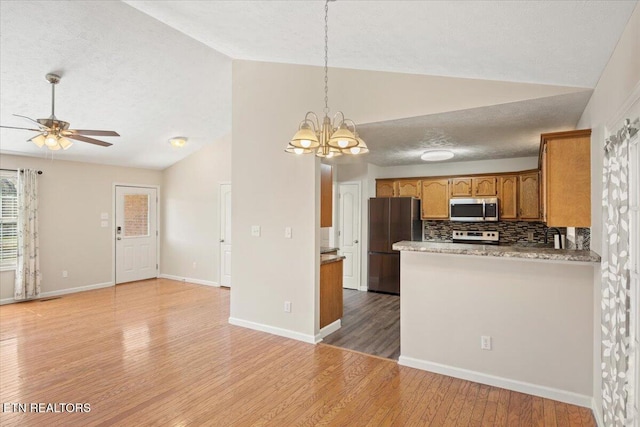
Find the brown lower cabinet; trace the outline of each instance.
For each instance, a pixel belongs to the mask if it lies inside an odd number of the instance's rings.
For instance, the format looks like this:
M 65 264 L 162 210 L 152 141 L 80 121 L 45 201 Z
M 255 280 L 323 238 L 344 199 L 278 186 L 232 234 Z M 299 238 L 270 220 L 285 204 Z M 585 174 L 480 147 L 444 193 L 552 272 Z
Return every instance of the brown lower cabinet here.
M 342 318 L 343 314 L 343 260 L 321 264 L 320 271 L 320 329 Z

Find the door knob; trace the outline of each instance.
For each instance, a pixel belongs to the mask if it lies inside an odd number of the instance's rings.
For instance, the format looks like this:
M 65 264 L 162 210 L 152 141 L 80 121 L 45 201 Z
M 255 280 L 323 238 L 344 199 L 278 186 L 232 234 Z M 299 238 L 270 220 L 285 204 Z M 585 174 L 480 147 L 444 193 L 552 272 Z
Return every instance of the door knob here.
M 221 244 L 222 243 L 226 241 L 224 239 L 220 239 Z
M 360 241 L 356 240 L 355 239 L 354 244 L 358 244 L 359 242 Z
M 117 237 L 117 240 L 122 240 L 122 238 L 121 237 Z

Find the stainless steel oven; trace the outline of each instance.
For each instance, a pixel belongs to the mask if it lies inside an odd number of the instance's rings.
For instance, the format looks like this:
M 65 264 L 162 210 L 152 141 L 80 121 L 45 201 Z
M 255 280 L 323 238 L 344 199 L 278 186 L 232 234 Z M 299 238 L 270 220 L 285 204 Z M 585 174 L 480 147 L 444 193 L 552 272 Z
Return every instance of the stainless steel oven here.
M 497 198 L 452 198 L 450 201 L 450 221 L 476 222 L 498 221 L 499 217 L 498 200 Z

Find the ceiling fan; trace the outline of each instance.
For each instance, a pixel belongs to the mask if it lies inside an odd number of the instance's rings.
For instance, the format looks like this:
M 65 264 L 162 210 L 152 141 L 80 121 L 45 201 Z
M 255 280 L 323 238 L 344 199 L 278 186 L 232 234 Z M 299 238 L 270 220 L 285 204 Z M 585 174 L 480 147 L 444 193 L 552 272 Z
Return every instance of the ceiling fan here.
M 52 109 L 51 116 L 45 119 L 39 119 L 35 120 L 25 116 L 14 114 L 12 115 L 26 119 L 35 124 L 38 128 L 25 128 L 0 125 L 0 128 L 18 129 L 39 132 L 39 134 L 28 140 L 40 147 L 45 145 L 51 150 L 68 149 L 73 143 L 70 139 L 107 147 L 113 144 L 106 142 L 85 136 L 85 135 L 98 136 L 120 136 L 117 132 L 113 131 L 95 130 L 87 130 L 69 129 L 70 123 L 55 118 L 55 85 L 60 82 L 61 77 L 56 74 L 50 73 L 45 76 L 52 87 Z

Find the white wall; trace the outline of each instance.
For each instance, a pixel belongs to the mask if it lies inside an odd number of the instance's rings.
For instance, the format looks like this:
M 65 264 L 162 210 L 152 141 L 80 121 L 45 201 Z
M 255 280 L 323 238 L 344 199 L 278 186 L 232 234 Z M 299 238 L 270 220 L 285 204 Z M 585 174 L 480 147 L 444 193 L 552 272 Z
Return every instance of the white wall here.
M 590 407 L 592 386 L 592 326 L 593 318 L 591 281 L 593 265 L 578 263 L 562 263 L 491 257 L 405 252 L 401 252 L 401 350 L 400 363 L 457 377 Z M 481 350 L 480 344 L 483 335 L 492 337 L 492 350 Z
M 320 231 L 319 226 L 319 164 L 315 159 L 287 155 L 283 150 L 308 110 L 322 112 L 323 68 L 319 67 L 242 61 L 233 61 L 232 92 L 233 96 L 232 137 L 233 224 L 234 242 L 232 268 L 231 313 L 233 322 L 307 339 L 317 333 L 317 323 Z M 576 92 L 582 89 L 576 88 L 355 70 L 330 69 L 329 103 L 333 113 L 341 109 L 350 118 L 360 123 L 416 116 Z M 250 236 L 251 225 L 261 225 L 263 235 L 258 238 Z M 293 239 L 283 239 L 285 225 L 293 227 Z M 294 304 L 292 313 L 283 313 L 283 304 L 286 299 Z
M 227 136 L 206 146 L 183 160 L 164 170 L 162 174 L 162 238 L 161 243 L 162 251 L 161 274 L 214 285 L 219 283 L 219 264 L 220 257 L 219 248 L 220 228 L 219 183 L 231 181 L 231 136 Z
M 143 169 L 109 166 L 51 159 L 16 156 L 2 154 L 0 164 L 2 168 L 15 169 L 26 168 L 43 170 L 43 174 L 38 177 L 39 197 L 39 227 L 41 258 L 40 264 L 42 279 L 41 288 L 43 293 L 59 292 L 87 287 L 113 284 L 112 225 L 113 200 L 112 195 L 113 183 L 124 183 L 148 185 L 161 185 L 161 171 Z M 14 271 L 0 272 L 0 299 L 6 300 L 13 297 Z M 100 214 L 109 213 L 109 227 L 102 229 Z M 68 270 L 68 278 L 62 278 L 62 270 Z M 162 199 L 162 188 L 159 195 Z
M 578 124 L 578 128 L 592 128 L 591 147 L 591 198 L 592 204 L 591 249 L 598 253 L 602 253 L 602 174 L 603 148 L 606 126 L 615 121 L 632 93 L 637 93 L 640 84 L 640 18 L 640 5 L 636 7 L 606 67 Z M 600 356 L 601 338 L 600 316 L 601 294 L 601 272 L 599 268 L 594 271 L 593 282 L 594 304 L 594 317 L 593 332 L 594 336 L 593 359 L 593 394 L 595 402 L 595 409 L 600 422 L 602 413 Z M 609 129 L 611 133 L 616 129 Z

